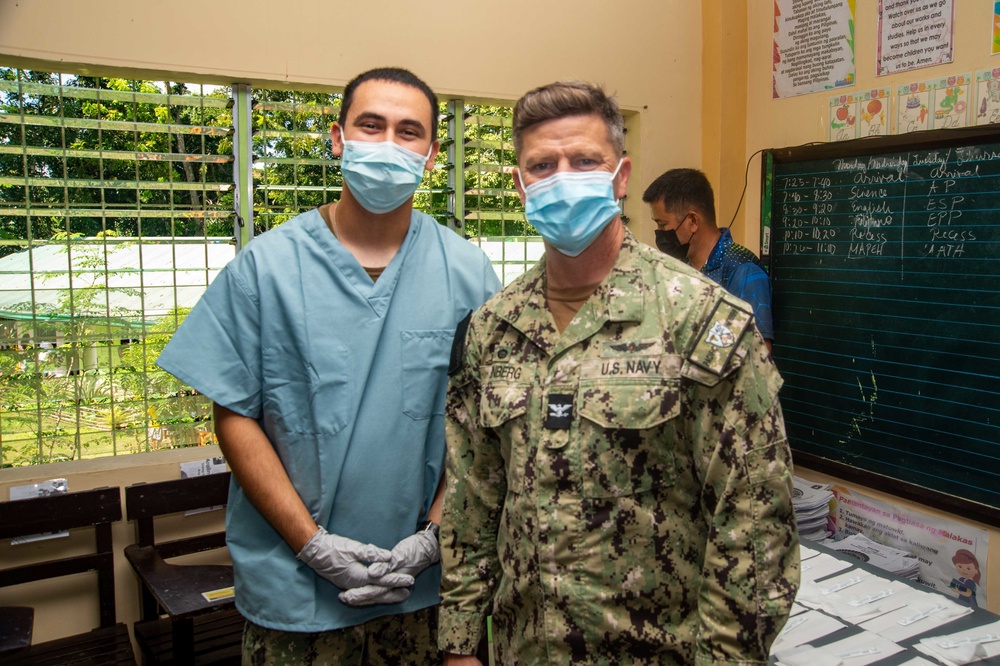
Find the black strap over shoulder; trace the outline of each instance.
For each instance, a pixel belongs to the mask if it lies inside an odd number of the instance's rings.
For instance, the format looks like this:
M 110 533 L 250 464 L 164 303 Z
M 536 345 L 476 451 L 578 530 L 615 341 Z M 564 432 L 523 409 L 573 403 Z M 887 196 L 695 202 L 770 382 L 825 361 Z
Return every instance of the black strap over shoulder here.
M 450 377 L 462 369 L 463 362 L 466 336 L 473 312 L 470 310 L 468 314 L 457 324 L 450 355 L 450 361 L 448 371 Z

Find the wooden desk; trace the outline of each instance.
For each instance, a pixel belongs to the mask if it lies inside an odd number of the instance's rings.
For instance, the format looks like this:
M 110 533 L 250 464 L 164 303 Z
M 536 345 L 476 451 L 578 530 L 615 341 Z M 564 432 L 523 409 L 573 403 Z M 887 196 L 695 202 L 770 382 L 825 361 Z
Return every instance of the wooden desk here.
M 239 664 L 244 620 L 235 608 L 232 592 L 234 578 L 232 565 L 200 565 L 176 564 L 170 561 L 181 556 L 226 548 L 224 531 L 166 541 L 157 540 L 153 522 L 159 517 L 198 509 L 226 505 L 231 474 L 226 473 L 129 486 L 125 490 L 128 519 L 135 521 L 137 542 L 125 547 L 125 554 L 139 581 L 142 607 L 141 618 L 133 627 L 146 664 Z

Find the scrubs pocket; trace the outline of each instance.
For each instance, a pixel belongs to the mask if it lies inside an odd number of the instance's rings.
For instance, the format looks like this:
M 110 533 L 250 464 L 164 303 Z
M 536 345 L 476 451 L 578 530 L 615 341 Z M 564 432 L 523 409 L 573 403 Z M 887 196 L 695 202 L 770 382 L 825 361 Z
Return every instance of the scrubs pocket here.
M 523 384 L 487 383 L 482 388 L 480 403 L 480 426 L 504 433 L 499 439 L 501 446 L 501 454 L 506 464 L 506 473 L 508 489 L 516 493 L 521 493 L 523 484 L 525 463 L 527 459 L 529 443 L 526 436 L 525 414 L 527 413 L 530 397 L 530 386 Z
M 593 498 L 626 496 L 674 484 L 675 476 L 672 439 L 677 435 L 671 423 L 680 413 L 680 393 L 678 380 L 659 378 L 610 381 L 581 381 L 579 391 L 581 476 L 583 496 Z
M 454 330 L 414 330 L 401 332 L 401 364 L 403 401 L 403 410 L 406 415 L 415 420 L 427 419 L 434 415 L 444 415 L 445 394 L 451 346 L 454 335 Z

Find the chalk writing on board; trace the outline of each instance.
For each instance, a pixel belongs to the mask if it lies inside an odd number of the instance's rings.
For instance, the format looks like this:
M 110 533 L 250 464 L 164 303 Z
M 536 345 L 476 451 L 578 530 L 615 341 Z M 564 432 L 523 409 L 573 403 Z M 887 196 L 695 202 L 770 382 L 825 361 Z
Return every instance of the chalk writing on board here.
M 990 519 L 1000 521 L 1000 292 L 1000 132 L 996 129 L 956 132 L 933 131 L 928 137 L 892 137 L 772 151 L 773 166 L 768 173 L 768 257 L 774 292 L 775 361 L 785 380 L 781 398 L 793 451 L 942 493 L 946 502 L 956 498 L 997 509 Z

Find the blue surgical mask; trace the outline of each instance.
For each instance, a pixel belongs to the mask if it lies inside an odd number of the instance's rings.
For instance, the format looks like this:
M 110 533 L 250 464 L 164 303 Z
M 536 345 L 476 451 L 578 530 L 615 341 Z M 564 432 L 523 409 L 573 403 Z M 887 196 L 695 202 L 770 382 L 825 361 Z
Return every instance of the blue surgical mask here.
M 433 142 L 426 156 L 406 149 L 391 141 L 375 142 L 349 140 L 343 139 L 344 148 L 341 159 L 342 174 L 353 196 L 363 208 L 373 213 L 382 214 L 396 209 L 412 196 L 423 178 L 424 167 L 433 149 Z
M 614 217 L 620 213 L 614 194 L 613 181 L 622 164 L 621 159 L 613 174 L 602 170 L 582 172 L 562 171 L 525 187 L 525 216 L 548 243 L 567 256 L 576 257 L 587 248 Z

